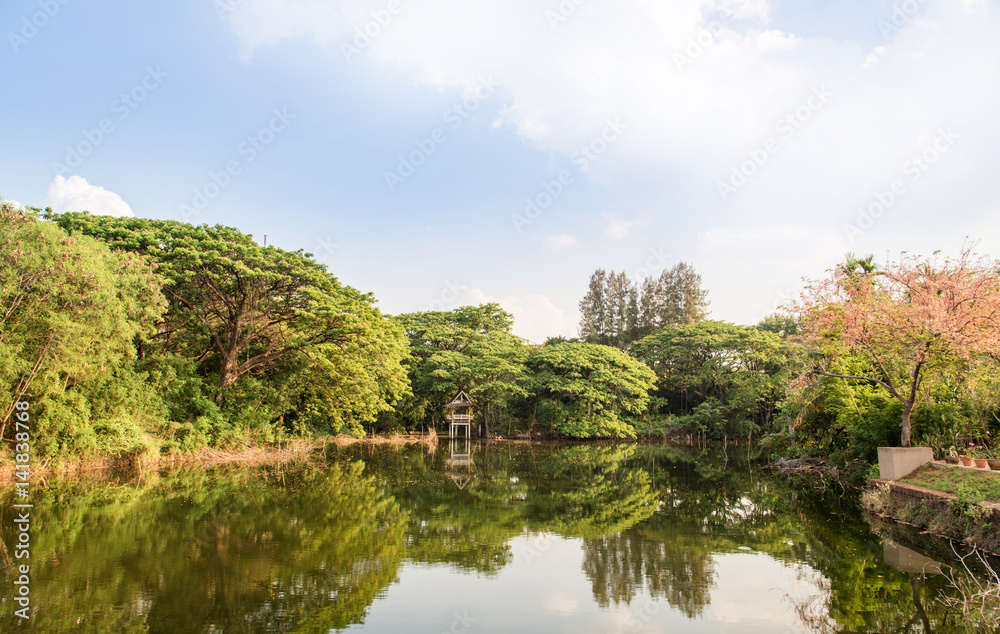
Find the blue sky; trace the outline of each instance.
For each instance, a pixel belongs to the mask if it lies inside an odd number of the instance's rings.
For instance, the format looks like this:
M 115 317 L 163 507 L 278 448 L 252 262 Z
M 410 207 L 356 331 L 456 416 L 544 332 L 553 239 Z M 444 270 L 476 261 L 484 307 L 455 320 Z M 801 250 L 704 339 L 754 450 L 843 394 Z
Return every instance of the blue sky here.
M 643 0 L 420 0 L 182 0 L 166 3 L 11 0 L 0 7 L 0 78 L 7 92 L 0 106 L 0 196 L 28 205 L 232 225 L 280 247 L 314 252 L 342 281 L 374 294 L 388 314 L 497 300 L 515 315 L 517 333 L 532 340 L 575 334 L 578 302 L 595 267 L 614 268 L 639 278 L 683 260 L 693 263 L 709 289 L 714 318 L 751 324 L 797 294 L 803 276 L 817 278 L 848 251 L 892 258 L 900 253 L 957 252 L 968 237 L 981 252 L 1000 256 L 1000 196 L 997 183 L 1000 46 L 999 3 L 987 0 L 930 0 L 813 2 L 712 0 L 660 3 Z

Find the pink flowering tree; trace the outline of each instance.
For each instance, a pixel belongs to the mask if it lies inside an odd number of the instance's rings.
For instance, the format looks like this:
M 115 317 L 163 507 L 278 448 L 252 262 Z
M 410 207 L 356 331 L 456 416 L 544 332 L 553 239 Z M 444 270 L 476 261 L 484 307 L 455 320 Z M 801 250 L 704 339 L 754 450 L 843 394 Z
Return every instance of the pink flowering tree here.
M 814 381 L 823 376 L 874 383 L 884 388 L 903 405 L 901 446 L 909 447 L 911 443 L 911 414 L 920 394 L 922 383 L 928 374 L 946 372 L 961 363 L 970 363 L 985 355 L 996 355 L 1000 349 L 1000 286 L 997 261 L 973 255 L 967 248 L 956 258 L 902 256 L 898 262 L 890 262 L 881 269 L 874 266 L 870 258 L 861 261 L 849 255 L 847 264 L 832 271 L 828 278 L 809 284 L 797 307 L 803 319 L 803 337 L 818 355 L 807 378 Z M 865 360 L 869 371 L 861 374 L 838 373 L 834 370 L 848 354 Z

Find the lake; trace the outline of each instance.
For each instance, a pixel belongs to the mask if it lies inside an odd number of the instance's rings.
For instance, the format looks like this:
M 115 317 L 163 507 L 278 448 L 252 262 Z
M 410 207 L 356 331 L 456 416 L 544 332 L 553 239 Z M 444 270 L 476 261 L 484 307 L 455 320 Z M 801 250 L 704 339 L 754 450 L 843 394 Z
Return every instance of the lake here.
M 329 449 L 309 463 L 264 467 L 224 467 L 121 474 L 97 480 L 53 481 L 33 492 L 31 571 L 32 627 L 24 627 L 12 613 L 13 498 L 6 496 L 0 515 L 5 552 L 2 632 L 317 632 L 510 633 L 919 631 L 948 617 L 936 600 L 944 585 L 940 575 L 923 580 L 885 564 L 884 526 L 871 526 L 859 510 L 858 493 L 832 482 L 801 481 L 762 468 L 743 446 L 703 450 L 640 444 L 538 444 L 503 442 L 480 445 L 462 440 L 424 446 L 356 445 Z

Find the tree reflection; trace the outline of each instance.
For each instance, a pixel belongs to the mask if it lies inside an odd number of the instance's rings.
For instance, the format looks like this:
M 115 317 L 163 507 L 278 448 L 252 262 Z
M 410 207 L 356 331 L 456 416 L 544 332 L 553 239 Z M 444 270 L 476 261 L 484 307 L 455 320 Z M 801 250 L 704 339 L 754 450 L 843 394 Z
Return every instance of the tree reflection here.
M 595 599 L 601 607 L 623 603 L 628 604 L 644 590 L 650 597 L 663 599 L 690 618 L 700 616 L 711 599 L 710 593 L 714 582 L 715 570 L 711 553 L 695 544 L 677 540 L 665 542 L 647 539 L 638 530 L 630 530 L 620 534 L 585 541 L 583 570 L 591 581 Z
M 815 585 L 815 596 L 794 606 L 809 631 L 955 631 L 937 599 L 944 583 L 940 579 L 915 580 L 883 563 L 882 547 L 859 512 L 855 494 L 796 485 L 784 476 L 755 469 L 744 453 L 677 451 L 658 446 L 588 444 L 563 446 L 493 443 L 475 448 L 460 489 L 449 475 L 457 466 L 446 450 L 361 446 L 330 450 L 329 462 L 288 468 L 195 470 L 99 483 L 68 482 L 34 490 L 32 566 L 33 630 L 47 632 L 265 631 L 324 632 L 363 622 L 374 600 L 393 583 L 404 560 L 492 576 L 514 563 L 511 539 L 528 532 L 548 532 L 582 540 L 584 574 L 598 606 L 628 605 L 642 596 L 665 602 L 688 618 L 705 617 L 717 579 L 716 555 L 750 549 L 802 569 L 801 583 Z M 14 539 L 9 497 L 0 508 L 0 533 L 10 554 Z M 17 618 L 9 610 L 0 615 L 0 631 L 17 631 Z M 1 582 L 11 584 L 12 559 L 7 561 Z
M 403 555 L 405 518 L 394 500 L 380 492 L 371 478 L 361 476 L 362 465 L 356 462 L 323 471 L 308 469 L 294 473 L 184 473 L 159 479 L 138 488 L 127 486 L 100 487 L 90 490 L 52 488 L 46 500 L 36 500 L 38 533 L 32 556 L 33 630 L 48 632 L 234 631 L 323 632 L 362 622 L 373 599 L 394 580 Z M 0 625 L 4 631 L 15 631 L 11 613 L 2 615 Z

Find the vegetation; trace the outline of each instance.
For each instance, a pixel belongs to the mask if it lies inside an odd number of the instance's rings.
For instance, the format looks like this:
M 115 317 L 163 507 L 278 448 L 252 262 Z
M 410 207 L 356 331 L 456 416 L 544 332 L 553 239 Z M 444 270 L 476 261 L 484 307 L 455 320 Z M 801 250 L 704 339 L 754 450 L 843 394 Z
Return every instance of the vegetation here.
M 947 537 L 994 554 L 1000 554 L 1000 534 L 996 529 L 997 513 L 990 500 L 997 500 L 995 484 L 991 480 L 1000 478 L 984 473 L 970 472 L 978 479 L 970 478 L 965 474 L 958 476 L 948 472 L 943 475 L 930 473 L 934 467 L 924 467 L 901 481 L 902 482 L 954 494 L 954 499 L 914 498 L 891 493 L 889 484 L 867 489 L 863 495 L 863 504 L 867 510 L 880 516 L 894 519 L 917 527 L 930 534 Z
M 698 322 L 707 316 L 708 308 L 707 292 L 701 288 L 701 278 L 690 264 L 682 262 L 669 269 L 665 269 L 658 277 L 649 276 L 642 281 L 641 291 L 625 273 L 607 272 L 603 269 L 596 270 L 590 279 L 588 292 L 580 303 L 580 337 L 587 342 L 611 346 L 625 350 L 635 341 L 665 326 Z
M 648 368 L 627 355 L 611 347 L 582 343 L 558 342 L 545 346 L 527 359 L 531 377 L 528 385 L 535 398 L 535 415 L 539 421 L 568 436 L 580 438 L 599 437 L 634 437 L 634 429 L 626 420 L 644 412 L 648 403 L 648 391 L 653 385 L 654 375 Z
M 911 416 L 928 374 L 942 374 L 981 363 L 984 356 L 995 352 L 1000 341 L 997 319 L 1000 315 L 1000 281 L 995 263 L 964 251 L 958 259 L 929 259 L 907 256 L 879 271 L 872 266 L 870 257 L 862 262 L 852 258 L 827 279 L 811 285 L 801 306 L 805 339 L 820 356 L 813 369 L 813 374 L 877 385 L 883 388 L 901 404 L 901 447 L 911 446 Z
M 758 328 L 741 326 L 715 321 L 704 321 L 690 325 L 665 327 L 637 342 L 631 353 L 655 371 L 657 380 L 651 417 L 665 417 L 667 427 L 701 433 L 720 439 L 725 436 L 739 438 L 773 429 L 775 416 L 788 384 L 790 345 L 778 335 Z
M 18 400 L 29 400 L 35 425 L 35 456 L 104 454 L 159 445 L 166 450 L 274 441 L 287 435 L 357 431 L 409 391 L 402 365 L 406 350 L 403 334 L 374 307 L 374 298 L 343 285 L 307 254 L 262 247 L 234 229 L 130 218 L 98 217 L 83 213 L 38 216 L 3 203 L 0 215 L 4 235 L 0 247 L 0 404 L 5 422 Z M 0 425 L 0 437 L 13 441 L 13 428 Z
M 907 257 L 882 265 L 851 255 L 824 280 L 811 283 L 799 304 L 749 327 L 707 319 L 707 295 L 694 268 L 683 262 L 637 284 L 624 274 L 598 268 L 581 303 L 580 340 L 554 338 L 539 347 L 513 335 L 513 317 L 496 304 L 384 317 L 372 296 L 343 284 L 307 253 L 262 246 L 236 229 L 166 221 L 18 210 L 5 203 L 0 212 L 0 439 L 13 440 L 8 420 L 18 400 L 29 399 L 39 425 L 35 450 L 42 456 L 90 455 L 158 448 L 166 451 L 273 442 L 292 436 L 415 430 L 442 426 L 444 404 L 462 389 L 473 399 L 479 434 L 539 432 L 570 438 L 612 438 L 680 434 L 723 440 L 763 439 L 772 455 L 823 456 L 864 475 L 880 445 L 918 441 L 936 447 L 990 445 L 990 433 L 1000 432 L 1000 387 L 997 352 L 1000 293 L 996 262 L 965 252 L 957 259 Z

